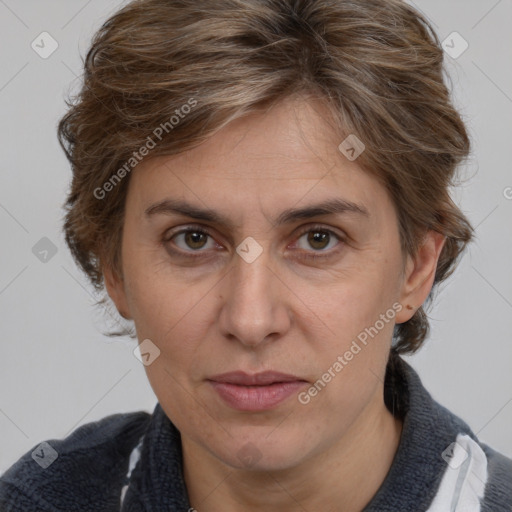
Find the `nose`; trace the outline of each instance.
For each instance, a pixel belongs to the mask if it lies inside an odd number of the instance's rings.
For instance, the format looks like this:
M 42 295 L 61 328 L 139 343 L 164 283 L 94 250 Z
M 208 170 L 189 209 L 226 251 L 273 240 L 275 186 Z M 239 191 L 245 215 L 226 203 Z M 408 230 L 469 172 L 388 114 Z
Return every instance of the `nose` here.
M 268 250 L 264 249 L 257 259 L 249 263 L 237 254 L 235 256 L 234 266 L 223 281 L 222 295 L 224 299 L 219 318 L 219 327 L 223 335 L 229 338 L 235 339 L 247 347 L 255 348 L 261 345 L 277 339 L 289 329 L 290 325 L 289 297 L 291 293 L 272 267 Z

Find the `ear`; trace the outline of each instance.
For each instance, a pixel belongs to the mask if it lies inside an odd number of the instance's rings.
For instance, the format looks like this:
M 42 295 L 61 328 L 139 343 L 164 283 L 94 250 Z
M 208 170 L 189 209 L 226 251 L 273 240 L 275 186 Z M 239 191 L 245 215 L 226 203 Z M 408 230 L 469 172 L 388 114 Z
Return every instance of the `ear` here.
M 114 303 L 120 315 L 126 319 L 132 319 L 128 312 L 129 310 L 126 297 L 125 286 L 123 279 L 115 273 L 109 265 L 103 269 L 103 275 L 105 284 L 108 294 Z
M 414 315 L 416 311 L 424 302 L 428 296 L 432 288 L 436 272 L 438 260 L 446 240 L 445 236 L 435 231 L 429 230 L 426 234 L 414 257 L 408 255 L 401 289 L 399 302 L 402 304 L 403 308 L 396 316 L 396 323 L 399 324 L 407 321 Z

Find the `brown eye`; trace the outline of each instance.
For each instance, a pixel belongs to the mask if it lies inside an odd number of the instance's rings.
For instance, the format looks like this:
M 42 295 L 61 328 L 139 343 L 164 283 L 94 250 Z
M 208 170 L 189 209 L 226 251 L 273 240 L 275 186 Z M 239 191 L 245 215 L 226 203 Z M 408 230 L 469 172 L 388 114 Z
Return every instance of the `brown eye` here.
M 307 251 L 312 251 L 310 250 L 325 252 L 336 245 L 336 242 L 340 240 L 340 237 L 333 232 L 329 230 L 317 228 L 310 228 L 299 237 L 297 244 L 299 249 Z M 300 242 L 305 239 L 305 244 Z
M 198 249 L 203 248 L 207 240 L 208 235 L 204 233 L 196 231 L 189 231 L 184 234 L 184 240 L 188 247 L 194 249 Z
M 299 234 L 293 247 L 299 250 L 297 257 L 302 260 L 317 261 L 324 259 L 340 256 L 345 246 L 346 238 L 344 234 L 339 234 L 333 230 L 325 228 L 324 226 L 310 226 L 305 227 Z
M 330 234 L 325 231 L 316 230 L 308 232 L 307 240 L 311 247 L 315 249 L 325 249 L 330 241 Z
M 168 243 L 172 242 L 176 246 L 182 251 L 191 253 L 192 252 L 206 252 L 207 249 L 211 249 L 215 247 L 215 244 L 212 237 L 205 231 L 195 228 L 188 228 L 180 231 L 166 238 L 165 242 Z

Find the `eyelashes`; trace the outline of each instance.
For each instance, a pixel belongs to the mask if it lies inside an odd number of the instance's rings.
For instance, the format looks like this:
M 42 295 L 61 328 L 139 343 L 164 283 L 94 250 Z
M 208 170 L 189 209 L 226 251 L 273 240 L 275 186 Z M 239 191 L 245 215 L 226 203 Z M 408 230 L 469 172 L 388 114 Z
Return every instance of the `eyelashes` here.
M 221 250 L 223 247 L 215 242 L 214 238 L 208 230 L 201 226 L 190 225 L 186 227 L 170 233 L 168 231 L 164 237 L 163 242 L 170 254 L 179 257 L 192 259 L 209 257 L 208 253 L 212 250 Z M 303 245 L 297 252 L 300 259 L 314 260 L 331 257 L 335 254 L 339 253 L 344 245 L 344 236 L 339 234 L 330 228 L 320 225 L 310 225 L 304 227 L 295 237 L 294 245 L 299 244 L 307 234 L 313 235 L 308 237 Z M 333 248 L 326 250 L 333 241 L 337 242 Z M 310 244 L 320 244 L 320 248 L 314 248 Z M 181 241 L 181 247 L 176 242 L 176 240 Z M 193 247 L 196 243 L 200 246 Z M 327 242 L 325 246 L 321 245 Z

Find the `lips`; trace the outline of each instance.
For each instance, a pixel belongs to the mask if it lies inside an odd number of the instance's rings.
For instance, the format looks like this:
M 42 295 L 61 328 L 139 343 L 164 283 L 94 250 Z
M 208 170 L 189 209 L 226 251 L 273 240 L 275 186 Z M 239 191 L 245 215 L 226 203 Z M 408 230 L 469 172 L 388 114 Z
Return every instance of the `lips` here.
M 236 371 L 215 376 L 210 378 L 209 380 L 231 384 L 234 384 L 242 386 L 261 386 L 284 382 L 303 381 L 303 379 L 293 375 L 272 371 L 268 371 L 256 374 L 250 375 L 240 371 Z
M 254 412 L 272 409 L 305 386 L 308 382 L 296 376 L 273 371 L 269 371 L 251 375 L 240 371 L 221 374 L 211 377 L 208 381 L 212 387 L 224 402 L 232 408 L 242 411 L 250 411 Z

